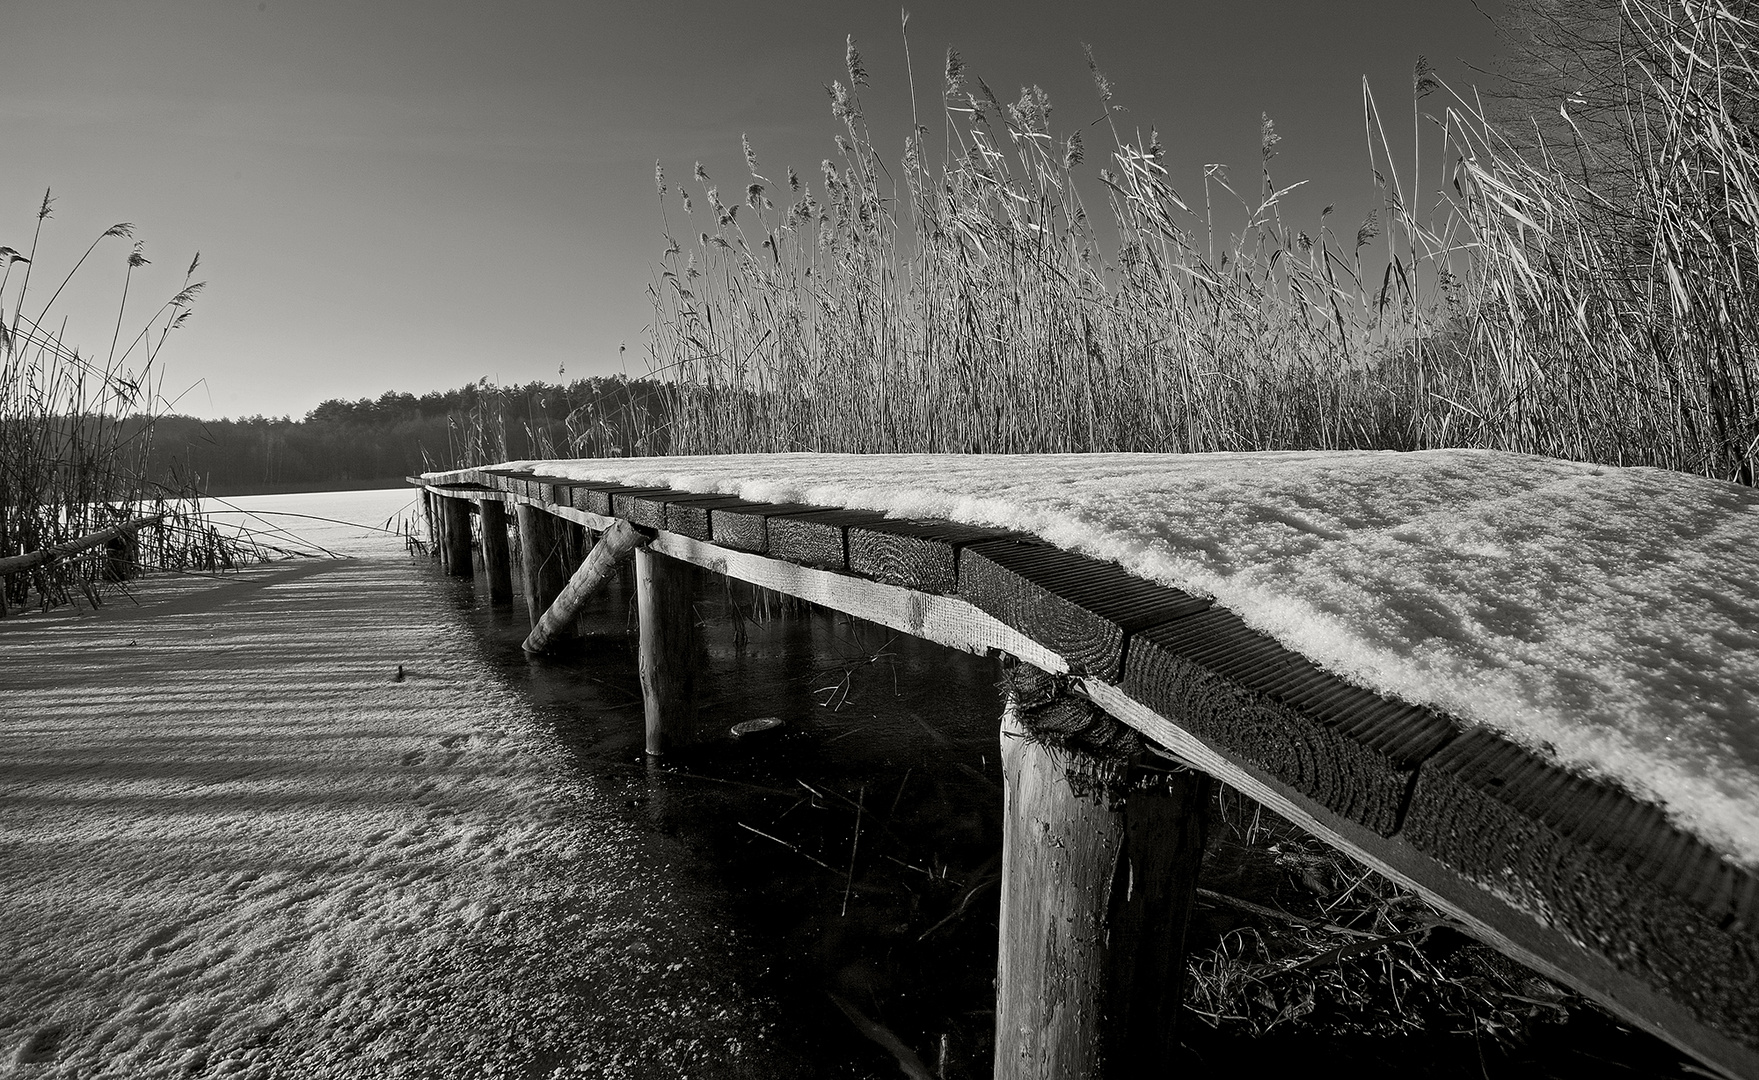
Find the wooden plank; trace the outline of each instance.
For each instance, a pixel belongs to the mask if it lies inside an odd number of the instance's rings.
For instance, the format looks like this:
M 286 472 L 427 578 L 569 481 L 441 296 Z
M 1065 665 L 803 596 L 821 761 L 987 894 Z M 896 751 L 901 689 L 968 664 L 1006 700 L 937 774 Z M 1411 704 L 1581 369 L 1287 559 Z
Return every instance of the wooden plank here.
M 845 570 L 848 565 L 847 531 L 851 526 L 871 524 L 885 520 L 883 514 L 860 510 L 824 510 L 815 512 L 774 516 L 768 519 L 768 555 L 805 565 L 834 570 Z
M 619 497 L 617 505 L 628 511 L 624 516 L 636 524 L 653 529 L 667 528 L 670 508 L 680 504 L 691 505 L 708 500 L 724 499 L 725 497 L 665 489 L 638 492 L 632 491 Z M 706 527 L 707 517 L 704 512 L 702 519 Z M 689 515 L 685 515 L 683 520 L 688 520 Z
M 779 516 L 823 511 L 830 508 L 805 504 L 775 504 L 750 501 L 743 506 L 719 508 L 711 515 L 712 540 L 716 544 L 736 550 L 761 554 L 769 550 L 768 521 Z
M 1720 859 L 1714 851 L 1669 823 L 1662 811 L 1610 786 L 1571 774 L 1491 732 L 1475 729 L 1443 749 L 1421 768 L 1404 833 L 1410 843 L 1506 898 L 1541 922 L 1595 949 L 1622 969 L 1685 1005 L 1704 1023 L 1759 1052 L 1759 878 Z
M 1420 761 L 1451 738 L 1456 728 L 1449 719 L 1348 684 L 1247 626 L 1232 612 L 1213 607 L 1140 630 L 1132 637 L 1122 685 L 1127 694 L 1188 731 L 1249 762 L 1332 809 L 1386 836 L 1396 831 Z
M 565 507 L 581 505 L 590 501 L 590 492 L 600 486 L 591 482 L 568 479 L 556 479 L 549 484 L 551 496 L 550 501 L 556 505 Z
M 655 500 L 665 496 L 685 494 L 665 487 L 619 487 L 611 493 L 612 516 L 657 529 L 663 525 L 664 504 Z
M 747 501 L 729 496 L 709 496 L 705 495 L 667 502 L 665 510 L 665 529 L 697 540 L 708 541 L 712 539 L 712 514 L 720 510 L 733 509 L 750 505 Z
M 509 494 L 516 495 L 520 493 L 515 490 L 513 471 L 505 469 L 479 469 L 474 471 L 479 482 L 490 488 Z
M 1064 551 L 1038 541 L 1001 540 L 975 543 L 960 550 L 958 568 L 959 596 L 1063 655 L 1073 669 L 1116 683 L 1121 674 L 1126 638 L 1137 630 L 1210 607 L 1209 601 L 1141 579 L 1111 563 Z
M 886 582 L 933 593 L 946 594 L 956 591 L 958 550 L 976 542 L 1018 538 L 1018 534 L 1009 531 L 934 520 L 883 519 L 877 522 L 853 526 L 848 529 L 849 570 Z

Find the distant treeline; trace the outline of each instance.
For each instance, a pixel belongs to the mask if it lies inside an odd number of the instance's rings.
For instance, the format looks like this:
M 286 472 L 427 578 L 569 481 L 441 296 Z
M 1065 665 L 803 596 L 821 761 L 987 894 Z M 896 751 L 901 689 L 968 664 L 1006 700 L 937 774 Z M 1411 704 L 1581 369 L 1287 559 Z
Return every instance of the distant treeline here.
M 340 489 L 398 482 L 409 474 L 489 461 L 539 457 L 626 456 L 665 452 L 666 388 L 651 380 L 601 376 L 561 385 L 537 382 L 508 388 L 480 382 L 452 390 L 421 395 L 388 391 L 376 399 L 326 400 L 299 420 L 258 416 L 214 421 L 172 414 L 153 419 L 149 472 L 162 481 L 219 496 L 274 491 Z M 137 433 L 147 422 L 139 417 L 127 421 Z

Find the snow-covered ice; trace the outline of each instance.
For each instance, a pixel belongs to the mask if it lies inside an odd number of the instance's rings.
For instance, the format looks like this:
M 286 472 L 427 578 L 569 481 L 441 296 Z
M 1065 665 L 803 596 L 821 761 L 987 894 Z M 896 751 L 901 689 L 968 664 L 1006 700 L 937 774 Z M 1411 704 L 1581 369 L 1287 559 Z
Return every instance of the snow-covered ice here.
M 709 901 L 677 886 L 658 852 L 576 771 L 529 706 L 478 654 L 446 591 L 392 540 L 368 558 L 287 563 L 227 577 L 154 579 L 140 583 L 141 602 L 0 621 L 0 1077 L 758 1076 L 787 1059 L 770 1036 L 774 1011 L 741 991 L 736 947 Z
M 1587 775 L 1607 779 L 1664 808 L 1671 819 L 1749 869 L 1759 864 L 1759 490 L 1658 469 L 1606 467 L 1487 451 L 1297 452 L 1181 455 L 863 455 L 795 454 L 512 462 L 504 466 L 555 475 L 954 520 L 1031 531 L 1065 548 L 1116 562 L 1146 578 L 1213 598 L 1251 625 L 1352 681 L 1493 729 Z

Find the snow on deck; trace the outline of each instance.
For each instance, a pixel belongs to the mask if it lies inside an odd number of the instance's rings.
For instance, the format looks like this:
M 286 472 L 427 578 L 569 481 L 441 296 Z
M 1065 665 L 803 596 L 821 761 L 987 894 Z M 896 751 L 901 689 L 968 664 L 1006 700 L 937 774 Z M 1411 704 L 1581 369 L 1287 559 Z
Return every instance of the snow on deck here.
M 1664 808 L 1672 820 L 1744 866 L 1759 869 L 1759 491 L 1669 471 L 1597 466 L 1488 451 L 1294 452 L 1179 455 L 862 455 L 796 454 L 513 462 L 503 467 L 559 476 L 869 510 L 1031 531 L 1068 550 L 1114 561 L 1140 576 L 1217 600 L 1252 626 L 1353 682 L 1487 726 L 1582 773 L 1611 781 Z
M 480 657 L 448 594 L 394 545 L 390 557 L 282 565 L 229 577 L 141 581 L 141 602 L 0 621 L 0 1074 L 11 1076 L 536 1076 L 762 1075 L 779 1052 L 761 1009 L 743 993 L 713 912 L 675 888 L 659 857 L 541 735 L 545 725 Z

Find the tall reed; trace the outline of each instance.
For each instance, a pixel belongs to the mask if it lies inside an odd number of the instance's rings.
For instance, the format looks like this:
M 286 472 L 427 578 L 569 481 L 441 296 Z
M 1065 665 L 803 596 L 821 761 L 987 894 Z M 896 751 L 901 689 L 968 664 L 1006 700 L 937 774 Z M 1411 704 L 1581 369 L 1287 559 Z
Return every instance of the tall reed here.
M 1267 116 L 1248 183 L 1206 165 L 1201 204 L 1176 190 L 1158 134 L 1123 129 L 1112 85 L 1088 56 L 1109 142 L 1095 171 L 1081 131 L 1054 131 L 1048 95 L 1032 86 L 1005 103 L 949 50 L 942 83 L 942 131 L 915 126 L 894 166 L 877 147 L 862 108 L 867 75 L 852 40 L 831 98 L 838 152 L 811 177 L 767 178 L 749 141 L 742 145 L 748 174 L 724 194 L 699 162 L 700 204 L 655 168 L 666 246 L 652 294 L 652 363 L 676 394 L 668 433 L 675 452 L 1199 450 L 1483 446 L 1625 464 L 1652 464 L 1752 482 L 1759 441 L 1750 289 L 1757 219 L 1752 128 L 1738 120 L 1755 95 L 1752 22 L 1704 0 L 1624 0 L 1621 12 L 1637 48 L 1627 91 L 1629 197 L 1615 204 L 1574 166 L 1575 146 L 1517 151 L 1476 100 L 1456 93 L 1420 58 L 1409 91 L 1415 146 L 1409 166 L 1395 165 L 1373 92 L 1363 98 L 1380 205 L 1359 225 L 1338 225 L 1328 210 L 1300 229 L 1283 212 L 1290 191 L 1272 169 L 1279 137 Z M 1235 229 L 1216 224 L 1215 203 L 1233 208 Z
M 147 469 L 152 417 L 160 400 L 156 389 L 158 355 L 171 331 L 183 324 L 203 283 L 193 280 L 200 259 L 192 260 L 180 290 L 151 313 L 132 339 L 121 337 L 129 311 L 124 291 L 106 357 L 100 361 L 69 344 L 53 321 L 55 302 L 86 261 L 105 241 L 133 239 L 133 226 L 124 222 L 103 231 L 33 314 L 26 313 L 35 300 L 31 279 L 45 222 L 52 217 L 53 198 L 46 192 L 27 249 L 0 247 L 0 417 L 0 557 L 23 554 L 77 539 L 133 518 L 163 514 L 161 523 L 141 531 L 133 542 L 50 563 L 0 579 L 4 607 L 20 605 L 32 596 L 43 608 L 66 603 L 79 594 L 98 604 L 101 589 L 138 566 L 207 567 L 234 565 L 246 556 L 242 545 L 223 540 L 203 524 L 192 492 L 175 490 L 156 482 Z M 125 257 L 126 279 L 148 262 L 138 242 Z M 119 566 L 114 556 L 120 551 L 129 566 Z

